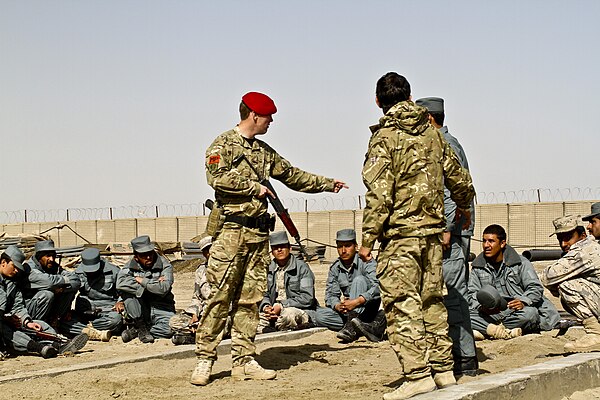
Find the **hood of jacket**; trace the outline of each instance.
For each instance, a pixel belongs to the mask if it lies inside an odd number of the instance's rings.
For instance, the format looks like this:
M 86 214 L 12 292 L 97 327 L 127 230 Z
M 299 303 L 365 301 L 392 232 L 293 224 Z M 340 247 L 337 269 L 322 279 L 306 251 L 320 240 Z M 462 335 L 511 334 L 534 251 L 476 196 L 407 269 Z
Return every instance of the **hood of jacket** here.
M 430 125 L 426 123 L 428 118 L 428 112 L 426 108 L 417 105 L 408 99 L 407 101 L 402 101 L 391 107 L 379 121 L 379 128 L 394 128 L 414 136 L 421 135 Z

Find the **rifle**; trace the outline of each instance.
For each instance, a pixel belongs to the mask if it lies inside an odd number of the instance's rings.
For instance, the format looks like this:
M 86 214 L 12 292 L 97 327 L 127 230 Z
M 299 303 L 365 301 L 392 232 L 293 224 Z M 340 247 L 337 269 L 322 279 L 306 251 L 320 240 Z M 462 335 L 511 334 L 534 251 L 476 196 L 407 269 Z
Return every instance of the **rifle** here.
M 49 332 L 37 331 L 27 328 L 25 328 L 21 330 L 25 333 L 33 335 L 40 339 L 49 341 L 58 342 L 62 344 L 69 342 L 69 339 L 62 335 L 58 334 L 54 334 Z
M 304 246 L 302 245 L 299 233 L 288 211 L 279 199 L 274 188 L 266 177 L 261 178 L 261 176 L 244 154 L 239 157 L 240 161 L 243 158 L 257 177 L 259 178 L 259 183 L 264 186 L 272 192 L 274 196 L 267 195 L 268 200 L 274 209 L 289 234 L 293 237 L 300 249 L 300 257 L 308 261 L 309 260 L 309 256 Z

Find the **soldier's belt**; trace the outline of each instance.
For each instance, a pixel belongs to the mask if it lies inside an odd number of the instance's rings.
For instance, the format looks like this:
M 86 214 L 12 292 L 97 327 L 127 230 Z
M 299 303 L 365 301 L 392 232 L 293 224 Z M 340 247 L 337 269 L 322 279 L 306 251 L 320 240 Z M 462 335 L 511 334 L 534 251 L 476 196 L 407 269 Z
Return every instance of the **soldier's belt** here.
M 254 229 L 258 229 L 263 232 L 268 232 L 274 229 L 274 217 L 266 213 L 256 218 L 254 217 L 231 215 L 225 216 L 225 222 L 232 222 L 243 226 L 249 228 Z

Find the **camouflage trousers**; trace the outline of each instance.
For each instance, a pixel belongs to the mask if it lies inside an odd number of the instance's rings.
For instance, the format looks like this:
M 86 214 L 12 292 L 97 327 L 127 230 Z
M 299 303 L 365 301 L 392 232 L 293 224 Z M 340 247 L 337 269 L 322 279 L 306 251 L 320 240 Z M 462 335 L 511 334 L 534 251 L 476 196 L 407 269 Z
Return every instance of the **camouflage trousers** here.
M 430 235 L 425 237 L 392 238 L 378 256 L 377 274 L 379 279 L 381 295 L 388 326 L 387 331 L 390 343 L 400 362 L 405 378 L 409 380 L 419 379 L 431 375 L 432 371 L 437 372 L 453 371 L 452 342 L 448 336 L 447 312 L 443 302 L 442 251 L 440 235 Z
M 592 317 L 600 318 L 600 285 L 594 283 L 582 278 L 575 278 L 560 283 L 558 287 L 561 303 L 565 310 L 582 320 Z
M 172 316 L 169 320 L 169 325 L 174 334 L 190 334 L 195 332 L 191 324 L 192 320 L 192 315 L 188 313 L 184 312 L 179 312 Z
M 250 360 L 255 354 L 254 340 L 259 319 L 258 303 L 263 297 L 266 286 L 267 269 L 270 262 L 267 237 L 258 236 L 256 232 L 248 229 L 224 228 L 213 242 L 207 267 L 207 279 L 211 286 L 211 294 L 196 333 L 196 354 L 198 358 L 216 360 L 217 356 L 216 350 L 229 313 L 232 317 L 231 336 L 231 349 L 233 365 L 240 365 Z

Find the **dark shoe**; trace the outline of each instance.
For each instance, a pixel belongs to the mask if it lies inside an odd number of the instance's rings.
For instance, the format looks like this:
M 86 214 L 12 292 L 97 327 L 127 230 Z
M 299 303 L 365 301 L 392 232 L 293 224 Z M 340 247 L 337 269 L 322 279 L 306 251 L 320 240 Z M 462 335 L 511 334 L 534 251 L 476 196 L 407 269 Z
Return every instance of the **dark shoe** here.
M 123 343 L 127 343 L 138 337 L 138 333 L 137 329 L 132 327 L 125 330 L 121 333 L 121 336 Z
M 457 376 L 465 375 L 468 376 L 476 376 L 478 372 L 478 361 L 476 357 L 471 357 L 465 358 L 456 359 L 454 363 L 454 375 Z
M 274 327 L 269 325 L 263 328 L 261 333 L 265 334 L 266 333 L 272 333 L 277 331 L 278 330 Z
M 148 327 L 146 323 L 142 320 L 138 320 L 134 322 L 138 332 L 138 337 L 142 343 L 152 343 L 156 340 L 155 339 L 150 332 Z
M 360 320 L 360 318 L 354 318 L 351 322 L 355 329 L 363 335 L 370 341 L 375 342 L 381 342 L 384 338 L 387 325 L 384 310 L 380 310 L 373 321 L 368 323 Z
M 89 338 L 87 334 L 83 333 L 76 336 L 67 342 L 60 346 L 58 352 L 59 354 L 74 353 L 78 351 L 84 347 L 87 342 Z
M 351 321 L 359 316 L 356 312 L 348 313 L 346 322 L 342 329 L 335 336 L 344 343 L 350 343 L 358 339 L 362 334 L 355 329 Z
M 47 346 L 43 346 L 39 354 L 45 359 L 52 358 L 56 357 L 58 354 L 58 350 L 52 346 L 50 345 L 45 345 Z
M 177 334 L 173 335 L 171 339 L 173 344 L 177 345 L 194 344 L 195 344 L 195 335 L 190 333 L 188 334 Z

